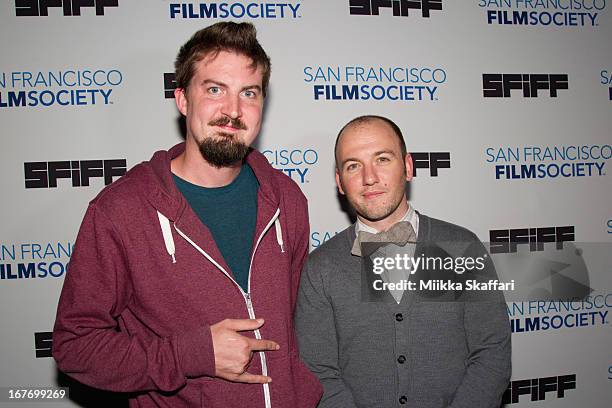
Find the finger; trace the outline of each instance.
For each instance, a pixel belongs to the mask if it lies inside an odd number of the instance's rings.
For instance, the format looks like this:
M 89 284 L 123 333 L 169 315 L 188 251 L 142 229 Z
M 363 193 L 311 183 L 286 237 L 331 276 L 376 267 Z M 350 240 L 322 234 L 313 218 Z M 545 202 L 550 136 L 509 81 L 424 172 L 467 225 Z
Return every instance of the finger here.
M 272 382 L 271 378 L 267 376 L 251 374 L 251 373 L 246 372 L 237 376 L 235 380 L 236 382 L 251 383 L 263 384 Z
M 226 319 L 224 322 L 225 327 L 232 330 L 239 331 L 244 331 L 255 330 L 261 327 L 264 323 L 264 319 Z
M 261 340 L 249 338 L 249 348 L 253 351 L 264 351 L 269 350 L 274 351 L 280 349 L 280 345 L 271 340 L 259 339 Z

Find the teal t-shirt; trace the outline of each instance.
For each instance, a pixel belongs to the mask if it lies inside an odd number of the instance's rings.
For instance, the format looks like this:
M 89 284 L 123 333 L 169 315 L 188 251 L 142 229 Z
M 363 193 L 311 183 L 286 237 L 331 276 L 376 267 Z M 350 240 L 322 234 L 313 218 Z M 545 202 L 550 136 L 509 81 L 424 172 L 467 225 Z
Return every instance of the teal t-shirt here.
M 257 195 L 259 184 L 250 166 L 244 163 L 239 174 L 233 182 L 226 186 L 215 188 L 207 188 L 195 185 L 173 174 L 174 181 L 177 187 L 201 221 L 210 231 L 224 259 L 230 268 L 236 282 L 248 293 L 248 278 L 251 252 L 256 223 L 257 209 Z

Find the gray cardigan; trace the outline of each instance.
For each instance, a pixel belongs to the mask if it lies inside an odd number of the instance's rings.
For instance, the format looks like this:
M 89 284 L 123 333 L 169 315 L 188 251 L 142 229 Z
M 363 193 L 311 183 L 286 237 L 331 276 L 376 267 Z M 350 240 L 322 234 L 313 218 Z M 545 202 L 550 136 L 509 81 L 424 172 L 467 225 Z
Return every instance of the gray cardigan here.
M 401 303 L 364 301 L 361 284 L 361 258 L 351 255 L 351 248 L 355 238 L 354 227 L 349 227 L 312 252 L 303 272 L 296 311 L 296 326 L 301 357 L 307 365 L 318 377 L 325 389 L 319 408 L 375 408 L 398 407 L 431 408 L 453 407 L 460 408 L 499 407 L 502 394 L 508 385 L 511 372 L 511 332 L 503 295 L 490 302 L 424 302 L 413 296 L 403 296 Z M 475 247 L 484 251 L 483 245 L 473 233 L 461 227 L 419 214 L 417 254 L 426 242 L 445 242 L 447 251 L 456 257 L 465 254 Z M 495 277 L 495 269 L 489 264 L 488 273 Z

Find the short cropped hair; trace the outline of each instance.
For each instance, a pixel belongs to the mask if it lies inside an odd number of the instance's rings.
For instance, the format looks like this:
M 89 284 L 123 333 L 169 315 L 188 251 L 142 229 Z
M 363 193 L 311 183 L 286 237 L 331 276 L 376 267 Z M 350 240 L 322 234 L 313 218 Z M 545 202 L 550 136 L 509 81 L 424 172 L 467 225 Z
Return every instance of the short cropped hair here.
M 176 83 L 178 88 L 187 90 L 195 71 L 195 64 L 209 56 L 215 57 L 220 51 L 228 51 L 243 55 L 251 59 L 253 68 L 259 66 L 263 69 L 262 92 L 266 97 L 271 70 L 271 64 L 270 59 L 257 40 L 255 27 L 250 23 L 220 22 L 196 32 L 180 49 L 175 62 Z
M 350 128 L 355 126 L 367 124 L 377 120 L 387 124 L 393 131 L 399 140 L 402 158 L 406 157 L 407 153 L 407 150 L 404 138 L 400 129 L 391 119 L 382 116 L 374 115 L 364 115 L 355 118 L 350 121 L 342 127 L 338 134 L 336 138 L 334 149 L 334 155 L 336 163 L 336 168 L 339 169 L 337 158 L 337 152 L 338 144 L 340 137 L 344 131 Z

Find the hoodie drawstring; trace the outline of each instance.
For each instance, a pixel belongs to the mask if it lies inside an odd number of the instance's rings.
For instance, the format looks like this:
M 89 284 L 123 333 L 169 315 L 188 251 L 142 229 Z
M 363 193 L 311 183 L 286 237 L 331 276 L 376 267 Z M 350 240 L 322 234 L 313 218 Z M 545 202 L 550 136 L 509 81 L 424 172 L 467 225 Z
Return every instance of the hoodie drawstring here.
M 172 258 L 172 263 L 176 263 L 175 254 L 175 246 L 174 241 L 171 230 L 169 219 L 162 214 L 158 210 L 157 212 L 158 216 L 166 248 L 167 252 Z
M 170 223 L 169 219 L 162 214 L 158 210 L 157 212 L 165 244 L 166 249 L 168 253 L 172 258 L 172 263 L 176 263 L 175 254 L 176 250 L 174 240 L 172 235 Z M 284 253 L 284 243 L 282 235 L 282 230 L 280 221 L 280 217 L 275 218 L 275 229 L 277 241 L 282 253 Z
M 277 217 L 275 221 L 275 226 L 277 241 L 278 244 L 281 249 L 281 253 L 284 253 L 284 245 L 282 235 L 282 231 L 280 221 L 280 217 Z

